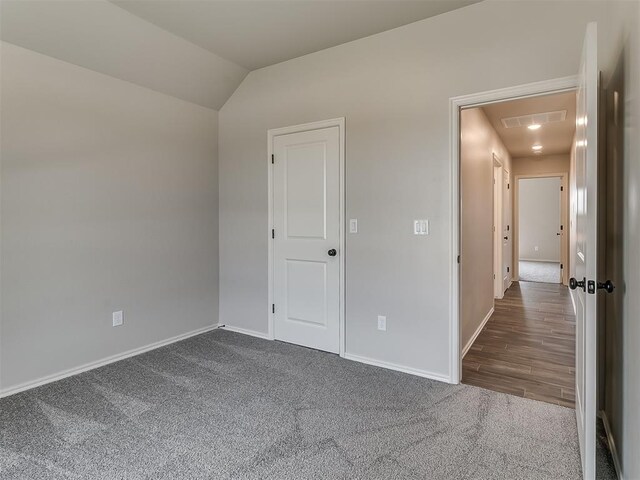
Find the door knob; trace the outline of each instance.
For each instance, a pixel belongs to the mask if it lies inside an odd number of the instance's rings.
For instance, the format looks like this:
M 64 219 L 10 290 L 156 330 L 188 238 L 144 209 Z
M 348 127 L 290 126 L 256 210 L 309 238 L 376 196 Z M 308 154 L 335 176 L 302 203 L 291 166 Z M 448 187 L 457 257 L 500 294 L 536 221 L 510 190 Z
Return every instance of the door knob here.
M 604 289 L 607 293 L 611 293 L 614 291 L 615 287 L 611 280 L 607 280 L 607 281 L 603 283 L 599 282 L 597 284 L 597 288 L 600 289 Z
M 327 250 L 329 251 L 327 252 L 329 256 L 333 256 L 332 257 L 337 255 L 337 253 L 336 249 L 329 249 L 331 250 Z
M 582 288 L 583 291 L 586 291 L 586 277 L 585 279 L 584 277 L 582 281 L 577 281 L 575 278 L 571 277 L 569 281 L 569 285 L 570 289 L 575 290 L 578 288 Z
M 508 236 L 504 236 L 503 238 L 504 240 L 508 240 Z

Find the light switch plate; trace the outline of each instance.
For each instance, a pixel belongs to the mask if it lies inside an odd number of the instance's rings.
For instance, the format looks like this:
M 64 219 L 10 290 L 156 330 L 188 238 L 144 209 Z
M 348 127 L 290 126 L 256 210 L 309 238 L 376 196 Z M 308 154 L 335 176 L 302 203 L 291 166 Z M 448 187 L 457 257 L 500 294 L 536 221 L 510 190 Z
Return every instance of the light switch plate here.
M 349 229 L 350 233 L 357 233 L 358 231 L 358 223 L 357 219 L 350 219 L 349 222 Z
M 414 220 L 414 234 L 417 235 L 428 235 L 429 233 L 429 221 L 426 219 L 421 219 L 417 220 Z
M 112 324 L 114 327 L 119 326 L 123 324 L 123 311 L 117 311 L 112 313 Z
M 386 331 L 386 316 L 378 316 L 378 330 L 385 331 Z

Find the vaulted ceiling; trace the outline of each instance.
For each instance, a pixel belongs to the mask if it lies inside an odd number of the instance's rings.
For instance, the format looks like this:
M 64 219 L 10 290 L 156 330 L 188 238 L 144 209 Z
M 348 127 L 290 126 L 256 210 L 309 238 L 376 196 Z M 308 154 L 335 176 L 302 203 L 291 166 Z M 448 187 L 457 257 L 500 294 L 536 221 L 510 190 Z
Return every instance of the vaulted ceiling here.
M 249 71 L 364 37 L 472 4 L 478 0 L 113 0 L 1 0 L 0 5 L 0 37 L 4 41 L 170 95 L 187 101 L 218 110 L 237 88 Z

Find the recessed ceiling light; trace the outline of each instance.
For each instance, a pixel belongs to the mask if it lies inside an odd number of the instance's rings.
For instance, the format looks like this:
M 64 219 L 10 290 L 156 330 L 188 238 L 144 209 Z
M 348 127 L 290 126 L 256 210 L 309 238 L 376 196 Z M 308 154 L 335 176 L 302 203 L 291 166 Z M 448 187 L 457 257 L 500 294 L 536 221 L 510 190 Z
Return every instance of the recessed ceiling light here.
M 539 124 L 532 124 L 527 127 L 530 130 L 536 130 L 540 128 L 542 126 Z
M 542 150 L 542 145 L 533 145 L 531 150 L 538 151 Z

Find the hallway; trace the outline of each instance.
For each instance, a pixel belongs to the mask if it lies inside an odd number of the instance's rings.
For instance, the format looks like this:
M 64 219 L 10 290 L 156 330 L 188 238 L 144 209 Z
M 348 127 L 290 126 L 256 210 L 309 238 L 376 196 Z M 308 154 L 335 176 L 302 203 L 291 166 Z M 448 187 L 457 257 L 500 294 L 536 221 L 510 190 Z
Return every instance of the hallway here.
M 506 291 L 503 299 L 495 301 L 495 311 L 463 360 L 462 383 L 573 408 L 575 397 L 575 320 L 568 288 L 560 284 L 552 284 L 525 282 L 516 282 Z

